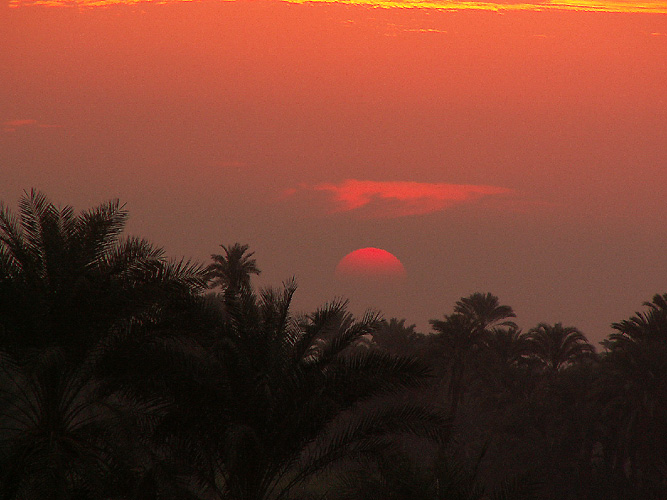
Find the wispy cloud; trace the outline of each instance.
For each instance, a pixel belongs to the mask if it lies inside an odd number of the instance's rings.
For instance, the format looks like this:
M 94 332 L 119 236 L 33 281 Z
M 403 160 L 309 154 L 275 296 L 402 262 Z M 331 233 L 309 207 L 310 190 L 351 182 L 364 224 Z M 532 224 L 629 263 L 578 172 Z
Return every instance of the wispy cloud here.
M 412 33 L 447 34 L 448 32 L 444 30 L 434 28 L 418 27 L 409 27 L 392 23 L 388 23 L 386 36 L 395 36 L 399 33 Z
M 285 196 L 294 196 L 301 192 L 313 192 L 325 194 L 331 206 L 330 212 L 346 212 L 355 211 L 364 217 L 373 218 L 393 218 L 414 215 L 421 215 L 444 210 L 455 205 L 476 200 L 486 196 L 512 193 L 512 190 L 501 187 L 482 185 L 468 185 L 437 183 L 425 183 L 404 181 L 392 182 L 349 179 L 339 184 L 326 183 L 311 185 L 302 184 L 297 188 L 286 191 Z
M 331 3 L 361 5 L 383 8 L 408 8 L 442 10 L 454 11 L 459 10 L 523 11 L 528 10 L 570 10 L 585 11 L 620 12 L 667 13 L 667 4 L 661 0 L 530 0 L 526 1 L 514 0 L 476 1 L 454 0 L 283 0 L 290 3 Z
M 435 33 L 446 34 L 447 32 L 446 30 L 442 30 L 433 28 L 406 28 L 402 30 L 406 32 L 427 33 Z
M 21 128 L 58 128 L 58 125 L 50 125 L 41 123 L 34 119 L 15 119 L 2 122 L 2 131 L 8 133 L 14 132 Z
M 3 132 L 13 132 L 22 127 L 33 127 L 37 125 L 37 121 L 33 119 L 15 119 L 13 120 L 7 120 L 2 123 L 2 128 Z

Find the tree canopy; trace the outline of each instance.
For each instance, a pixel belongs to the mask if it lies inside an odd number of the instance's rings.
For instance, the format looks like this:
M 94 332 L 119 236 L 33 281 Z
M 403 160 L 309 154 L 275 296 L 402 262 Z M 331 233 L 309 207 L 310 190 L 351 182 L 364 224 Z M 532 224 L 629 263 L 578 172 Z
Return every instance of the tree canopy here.
M 665 499 L 667 491 L 667 294 L 656 294 L 643 310 L 614 324 L 599 354 L 577 327 L 542 323 L 522 332 L 513 309 L 488 291 L 463 297 L 424 334 L 404 319 L 385 319 L 376 311 L 353 317 L 345 299 L 337 299 L 305 314 L 292 309 L 297 286 L 290 280 L 275 288 L 256 288 L 251 280 L 261 272 L 249 244 L 223 245 L 208 265 L 167 258 L 162 249 L 143 239 L 123 235 L 129 213 L 117 199 L 77 213 L 72 207 L 55 205 L 43 194 L 34 190 L 21 197 L 17 214 L 0 204 L 0 500 L 273 500 L 403 498 L 443 500 Z

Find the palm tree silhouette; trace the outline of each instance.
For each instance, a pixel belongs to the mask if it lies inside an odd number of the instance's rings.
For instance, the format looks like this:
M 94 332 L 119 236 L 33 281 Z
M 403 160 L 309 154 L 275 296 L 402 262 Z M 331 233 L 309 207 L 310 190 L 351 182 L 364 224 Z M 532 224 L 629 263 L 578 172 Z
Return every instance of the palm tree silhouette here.
M 665 327 L 667 324 L 667 294 L 655 294 L 651 302 L 644 302 L 644 306 L 648 308 L 648 311 L 640 312 L 636 312 L 634 316 L 627 320 L 612 324 L 612 328 L 617 331 L 609 335 L 609 341 L 605 344 L 611 348 L 616 348 L 641 342 L 663 342 L 667 341 L 667 330 Z
M 580 330 L 574 327 L 564 327 L 561 322 L 554 325 L 540 323 L 526 334 L 526 346 L 529 353 L 528 357 L 534 360 L 545 372 L 554 374 L 566 367 L 582 359 L 592 357 L 596 351 Z
M 640 491 L 658 491 L 664 496 L 667 492 L 664 482 L 667 460 L 663 444 L 667 438 L 667 294 L 660 295 L 656 294 L 651 301 L 643 303 L 647 310 L 635 313 L 631 318 L 611 325 L 615 330 L 604 343 L 608 353 L 603 357 L 604 375 L 601 391 L 606 415 L 616 423 L 615 441 L 610 444 L 609 454 L 613 456 L 613 468 L 636 487 L 646 489 Z
M 481 374 L 485 376 L 489 387 L 494 387 L 494 396 L 499 397 L 509 396 L 508 392 L 517 391 L 522 394 L 528 390 L 531 380 L 525 373 L 530 346 L 526 339 L 527 335 L 514 326 L 507 328 L 492 328 L 486 338 L 484 359 L 481 364 Z
M 457 301 L 454 308 L 454 313 L 462 316 L 475 328 L 481 331 L 499 327 L 505 327 L 516 328 L 516 324 L 507 318 L 514 318 L 516 315 L 510 306 L 500 305 L 499 298 L 490 293 L 485 294 L 477 292 L 467 297 L 464 297 Z
M 370 313 L 357 321 L 346 311 L 346 301 L 336 301 L 307 316 L 295 316 L 289 311 L 296 285 L 289 283 L 282 288 L 243 294 L 230 311 L 218 336 L 208 348 L 188 348 L 187 353 L 198 353 L 199 361 L 190 363 L 200 375 L 183 379 L 180 384 L 165 384 L 171 403 L 158 434 L 173 442 L 179 439 L 186 444 L 177 452 L 181 460 L 196 468 L 197 481 L 212 498 L 244 500 L 284 499 L 293 488 L 334 463 L 352 454 L 359 456 L 386 446 L 392 433 L 405 432 L 437 438 L 449 421 L 438 410 L 416 404 L 372 405 L 373 398 L 387 397 L 402 389 L 425 384 L 428 369 L 415 359 L 394 356 L 382 351 L 354 348 L 358 339 L 378 328 L 378 316 Z
M 248 252 L 249 245 L 245 244 L 235 243 L 230 246 L 220 245 L 225 254 L 212 254 L 211 256 L 213 263 L 208 266 L 209 279 L 211 279 L 210 287 L 215 287 L 220 286 L 224 292 L 232 294 L 237 294 L 243 290 L 250 289 L 251 285 L 250 279 L 251 275 L 259 275 L 261 272 L 257 266 L 256 259 L 252 258 L 255 252 Z
M 405 326 L 405 319 L 391 318 L 389 321 L 383 320 L 379 323 L 378 328 L 371 334 L 373 343 L 380 348 L 385 350 L 393 354 L 406 355 L 414 355 L 423 342 L 425 337 L 415 331 L 416 324 Z
M 168 262 L 162 250 L 136 238 L 120 239 L 128 214 L 118 201 L 112 201 L 76 215 L 70 206 L 59 208 L 34 189 L 19 201 L 20 215 L 16 217 L 6 206 L 0 206 L 0 406 L 0 488 L 6 498 L 96 498 L 118 494 L 121 482 L 133 475 L 119 473 L 130 469 L 118 449 L 124 442 L 119 417 L 123 409 L 118 394 L 103 394 L 97 372 L 98 361 L 115 335 L 134 326 L 157 324 L 189 306 L 206 282 L 202 268 L 187 262 Z
M 478 359 L 485 348 L 492 328 L 507 327 L 516 327 L 515 323 L 508 319 L 516 316 L 510 306 L 500 305 L 498 298 L 490 293 L 475 293 L 456 301 L 453 315 L 445 316 L 445 320 L 429 320 L 436 335 L 435 340 L 441 347 L 441 351 L 446 359 L 448 378 L 448 398 L 450 402 L 452 418 L 456 417 L 458 409 L 464 398 L 466 389 L 465 379 L 468 372 Z
M 16 217 L 6 206 L 0 204 L 0 346 L 13 352 L 38 350 L 48 346 L 61 346 L 72 356 L 83 356 L 86 350 L 112 329 L 128 322 L 154 321 L 162 313 L 204 286 L 205 276 L 201 268 L 188 262 L 167 262 L 163 250 L 137 238 L 120 239 L 129 213 L 115 200 L 76 215 L 71 207 L 58 208 L 41 193 L 34 190 L 24 195 L 19 202 L 20 216 Z

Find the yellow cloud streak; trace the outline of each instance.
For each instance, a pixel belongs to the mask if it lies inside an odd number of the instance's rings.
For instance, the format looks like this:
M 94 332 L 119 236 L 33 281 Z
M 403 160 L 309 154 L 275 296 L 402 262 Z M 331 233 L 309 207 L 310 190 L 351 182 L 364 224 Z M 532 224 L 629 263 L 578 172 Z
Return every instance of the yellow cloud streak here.
M 286 3 L 299 4 L 312 4 L 321 3 L 364 6 L 377 8 L 396 9 L 415 9 L 453 11 L 465 10 L 510 11 L 533 11 L 554 10 L 606 12 L 667 14 L 667 2 L 659 1 L 627 1 L 599 0 L 552 0 L 543 2 L 511 3 L 447 0 L 278 0 Z M 18 7 L 26 5 L 39 5 L 57 7 L 73 6 L 78 7 L 96 7 L 116 5 L 134 5 L 143 3 L 162 4 L 177 2 L 185 2 L 197 0 L 10 0 L 10 7 Z M 238 1 L 236 0 L 220 0 L 224 1 Z
M 451 11 L 460 10 L 520 11 L 561 10 L 593 11 L 602 12 L 655 13 L 667 14 L 667 2 L 655 2 L 627 1 L 623 2 L 603 0 L 599 1 L 591 0 L 558 0 L 541 3 L 506 3 L 445 0 L 317 0 L 282 0 L 289 3 L 304 4 L 325 3 L 368 6 L 382 8 L 447 10 Z

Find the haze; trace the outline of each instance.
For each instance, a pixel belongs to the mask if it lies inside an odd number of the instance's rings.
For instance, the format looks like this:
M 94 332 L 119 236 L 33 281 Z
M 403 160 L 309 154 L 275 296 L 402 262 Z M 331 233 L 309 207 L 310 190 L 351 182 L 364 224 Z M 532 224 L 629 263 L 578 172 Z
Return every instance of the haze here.
M 117 196 L 131 211 L 130 231 L 165 247 L 170 255 L 191 257 L 206 263 L 221 243 L 248 242 L 263 272 L 259 284 L 276 284 L 295 275 L 300 287 L 294 302 L 307 311 L 338 295 L 350 296 L 354 311 L 374 307 L 428 331 L 428 320 L 450 312 L 456 299 L 476 291 L 492 292 L 517 312 L 517 323 L 526 330 L 541 321 L 577 326 L 595 342 L 608 335 L 610 323 L 628 317 L 655 294 L 667 292 L 667 226 L 664 221 L 667 180 L 667 11 L 663 2 L 443 3 L 396 8 L 397 1 L 374 9 L 369 1 L 361 5 L 264 1 L 219 2 L 210 0 L 91 7 L 84 2 L 11 2 L 0 9 L 0 200 L 14 207 L 23 190 L 37 187 L 55 201 L 82 209 Z M 362 247 L 382 247 L 403 261 L 408 279 L 395 289 L 343 288 L 334 278 L 335 265 L 345 254 Z

